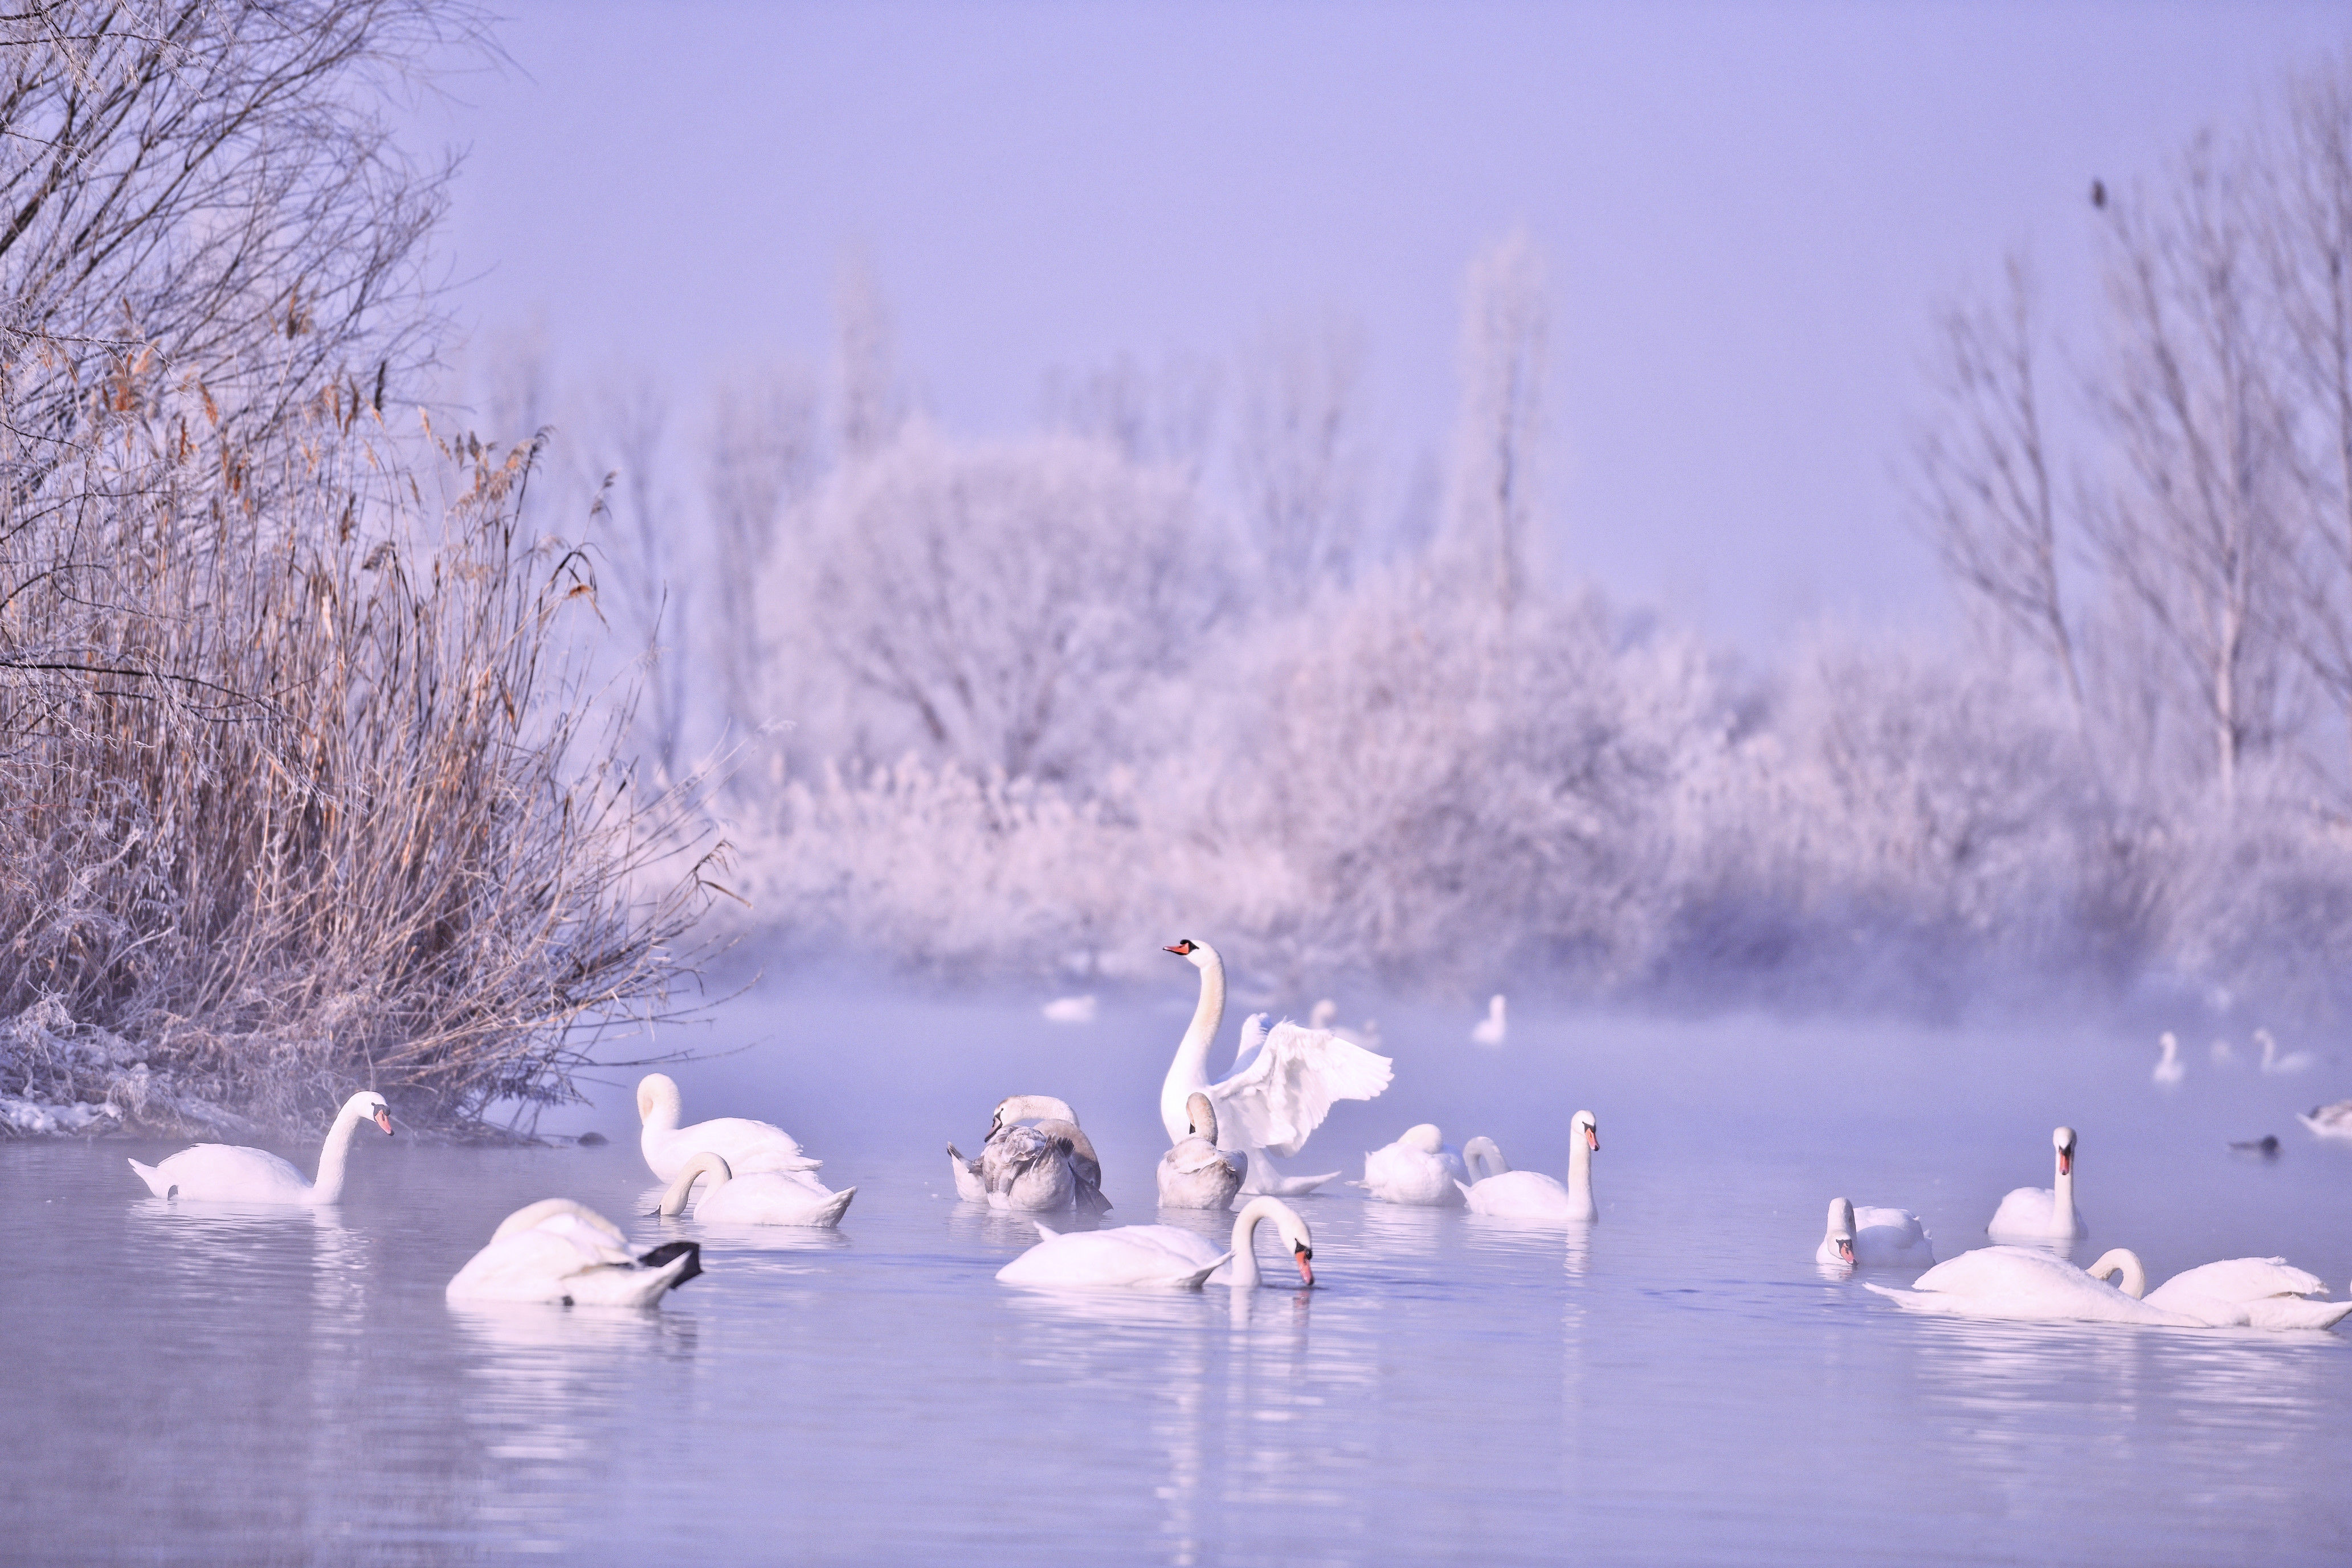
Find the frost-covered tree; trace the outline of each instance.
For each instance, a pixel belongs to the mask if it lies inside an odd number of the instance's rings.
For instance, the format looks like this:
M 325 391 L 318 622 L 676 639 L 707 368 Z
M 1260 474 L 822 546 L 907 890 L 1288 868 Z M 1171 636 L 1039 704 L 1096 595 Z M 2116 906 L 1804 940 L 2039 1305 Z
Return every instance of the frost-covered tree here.
M 1551 305 L 1547 270 L 1541 252 L 1525 231 L 1517 229 L 1476 258 L 1465 280 L 1459 346 L 1459 403 L 1445 524 L 1447 547 L 1464 568 L 1486 584 L 1491 604 L 1507 616 L 1526 595 L 1538 563 L 1545 408 L 1550 372 Z
M 1362 333 L 1351 324 L 1330 322 L 1316 330 L 1269 333 L 1244 360 L 1234 461 L 1242 519 L 1262 574 L 1258 596 L 1281 604 L 1299 604 L 1325 584 L 1346 583 L 1359 563 L 1369 467 L 1362 426 Z

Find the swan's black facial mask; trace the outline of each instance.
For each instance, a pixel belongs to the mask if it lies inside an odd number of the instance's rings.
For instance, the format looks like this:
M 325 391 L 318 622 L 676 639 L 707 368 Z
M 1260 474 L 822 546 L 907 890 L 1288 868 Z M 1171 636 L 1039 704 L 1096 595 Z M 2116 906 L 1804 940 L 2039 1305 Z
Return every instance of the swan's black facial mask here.
M 1165 947 L 1163 951 L 1180 956 L 1188 956 L 1196 950 L 1196 945 L 1192 939 L 1181 939 L 1179 942 Z

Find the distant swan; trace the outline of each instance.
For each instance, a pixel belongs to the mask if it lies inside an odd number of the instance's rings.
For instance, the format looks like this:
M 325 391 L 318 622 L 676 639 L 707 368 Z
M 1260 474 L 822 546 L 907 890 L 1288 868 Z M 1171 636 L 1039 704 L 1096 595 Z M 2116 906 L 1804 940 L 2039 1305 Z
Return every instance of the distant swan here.
M 804 1172 L 756 1172 L 736 1178 L 722 1156 L 706 1152 L 691 1158 L 665 1194 L 656 1211 L 661 1217 L 674 1217 L 685 1210 L 696 1182 L 706 1175 L 711 1179 L 693 1205 L 693 1218 L 711 1223 L 835 1227 L 856 1194 L 855 1186 L 834 1193 Z
M 1924 1268 L 1935 1263 L 1929 1237 L 1918 1217 L 1905 1209 L 1867 1205 L 1856 1206 L 1842 1196 L 1830 1201 L 1825 1236 L 1816 1252 L 1816 1261 L 1824 1265 L 1871 1268 Z
M 1324 1030 L 1307 1029 L 1286 1019 L 1265 1035 L 1253 1059 L 1215 1084 L 1207 1079 L 1207 1054 L 1222 1024 L 1226 991 L 1223 960 L 1209 945 L 1185 938 L 1164 950 L 1187 960 L 1200 971 L 1201 987 L 1196 1010 L 1163 1081 L 1160 1107 L 1163 1123 L 1172 1142 L 1187 1135 L 1187 1099 L 1195 1092 L 1207 1093 L 1215 1108 L 1220 1148 L 1249 1156 L 1243 1191 L 1300 1194 L 1339 1176 L 1336 1171 L 1310 1177 L 1284 1176 L 1276 1172 L 1267 1155 L 1295 1156 L 1340 1099 L 1374 1099 L 1391 1082 L 1391 1061 Z
M 1226 1210 L 1242 1184 L 1243 1173 L 1216 1146 L 1216 1123 L 1213 1105 L 1205 1094 L 1194 1093 L 1187 1099 L 1188 1135 L 1165 1153 L 1155 1173 L 1160 1207 L 1202 1210 Z
M 959 1197 L 1001 1209 L 1043 1212 L 1073 1209 L 1097 1214 L 1113 1206 L 1101 1191 L 1101 1166 L 1089 1139 L 1078 1126 L 1076 1113 L 1066 1102 L 1048 1095 L 1008 1096 L 995 1110 L 981 1157 L 968 1160 L 951 1142 L 947 1149 Z
M 2178 1039 L 2172 1032 L 2167 1031 L 2160 1035 L 2159 1043 L 2162 1055 L 2151 1072 L 2152 1081 L 2160 1086 L 2169 1087 L 2179 1084 L 2185 1077 L 2185 1066 L 2180 1058 Z
M 1365 1154 L 1364 1180 L 1349 1184 L 1360 1187 L 1377 1201 L 1412 1206 L 1461 1206 L 1468 1172 L 1461 1155 L 1444 1146 L 1441 1131 L 1433 1124 L 1421 1124 L 1408 1130 L 1392 1143 Z
M 2277 1075 L 2298 1073 L 2306 1070 L 2315 1064 L 2316 1058 L 2312 1053 L 2300 1051 L 2279 1055 L 2275 1040 L 2266 1029 L 2256 1029 L 2252 1037 L 2263 1046 L 2259 1069 L 2263 1074 Z
M 1097 998 L 1091 994 L 1057 997 L 1044 1005 L 1042 1015 L 1047 1021 L 1069 1025 L 1090 1024 L 1096 1020 L 1097 1006 Z
M 1887 1297 L 1906 1310 L 1955 1317 L 2020 1321 L 2095 1321 L 2198 1327 L 2196 1321 L 2144 1301 L 2107 1282 L 2104 1275 L 2121 1268 L 2127 1284 L 2142 1274 L 2137 1258 L 2123 1248 L 2110 1250 L 2085 1270 L 2048 1251 L 2034 1247 L 1998 1246 L 1967 1252 L 1925 1272 L 1909 1290 L 1866 1283 L 1865 1289 Z
M 1597 1121 L 1589 1110 L 1579 1110 L 1572 1118 L 1569 1173 L 1567 1184 L 1541 1173 L 1508 1170 L 1461 1187 L 1468 1208 L 1474 1214 L 1573 1225 L 1590 1224 L 1598 1218 L 1591 1184 L 1591 1157 L 1598 1151 Z M 1494 1147 L 1490 1141 L 1474 1140 L 1489 1149 Z
M 475 1255 L 450 1281 L 444 1293 L 450 1301 L 538 1302 L 561 1305 L 643 1307 L 699 1273 L 699 1245 L 689 1240 L 667 1243 L 640 1257 L 631 1257 L 620 1228 L 598 1213 L 571 1199 L 545 1199 L 517 1211 L 501 1223 L 488 1244 Z
M 1470 1036 L 1474 1043 L 1489 1046 L 1498 1046 L 1506 1042 L 1507 1030 L 1506 997 L 1498 993 L 1491 996 L 1487 1016 L 1474 1026 Z
M 1212 1281 L 1250 1289 L 1263 1280 L 1254 1248 L 1255 1233 L 1261 1221 L 1272 1218 L 1282 1239 L 1288 1243 L 1303 1286 L 1313 1286 L 1311 1232 L 1303 1218 L 1279 1199 L 1260 1195 L 1245 1206 L 1235 1218 L 1228 1249 L 1222 1252 L 1195 1231 L 1155 1224 L 1058 1235 L 1040 1224 L 1040 1242 L 998 1271 L 999 1281 L 1020 1286 L 1097 1289 L 1187 1289 Z
M 719 1154 L 739 1176 L 756 1172 L 816 1170 L 823 1162 L 806 1156 L 795 1140 L 772 1123 L 745 1118 L 718 1118 L 680 1128 L 681 1101 L 678 1088 L 669 1076 L 655 1072 L 641 1079 L 635 1096 L 642 1122 L 641 1151 L 655 1177 L 672 1181 L 693 1155 L 707 1152 Z
M 2016 1188 L 2004 1196 L 1987 1229 L 1995 1239 L 2070 1240 L 2088 1235 L 2088 1226 L 2075 1208 L 2074 1166 L 2077 1134 L 2068 1126 L 2055 1127 L 2051 1138 L 2055 1152 L 2055 1176 L 2053 1189 Z
M 321 1206 L 337 1203 L 341 1194 L 351 1143 L 361 1121 L 372 1120 L 387 1135 L 394 1133 L 385 1099 L 373 1090 L 355 1092 L 342 1106 L 327 1134 L 319 1159 L 315 1182 L 305 1180 L 299 1170 L 279 1156 L 256 1148 L 200 1143 L 171 1155 L 151 1168 L 134 1160 L 128 1163 L 156 1197 Z
M 2308 1113 L 2298 1113 L 2298 1119 L 2314 1133 L 2323 1137 L 2352 1140 L 2352 1100 L 2346 1100 L 2329 1105 L 2315 1107 Z

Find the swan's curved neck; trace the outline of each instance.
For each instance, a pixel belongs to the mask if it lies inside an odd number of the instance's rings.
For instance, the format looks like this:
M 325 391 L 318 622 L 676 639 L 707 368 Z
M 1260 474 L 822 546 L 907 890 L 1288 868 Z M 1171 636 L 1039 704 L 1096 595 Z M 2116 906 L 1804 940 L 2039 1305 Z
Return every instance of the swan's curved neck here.
M 1281 1205 L 1276 1200 L 1263 1196 L 1254 1200 L 1241 1210 L 1235 1220 L 1231 1236 L 1232 1260 L 1228 1282 L 1237 1287 L 1255 1288 L 1262 1283 L 1262 1276 L 1255 1252 L 1255 1232 L 1260 1222 L 1274 1217 Z
M 667 1090 L 656 1089 L 647 1094 L 644 1104 L 641 1134 L 665 1134 L 677 1130 L 683 1101 L 672 1087 Z
M 705 1191 L 706 1198 L 724 1186 L 731 1179 L 731 1171 L 723 1157 L 710 1152 L 703 1152 L 689 1160 L 665 1193 L 656 1211 L 658 1217 L 674 1217 L 685 1210 L 696 1181 L 707 1174 L 710 1183 Z
M 1200 995 L 1191 1025 L 1180 1043 L 1163 1084 L 1162 1103 L 1163 1121 L 1173 1141 L 1186 1137 L 1185 1104 L 1191 1093 L 1207 1089 L 1207 1055 L 1222 1023 L 1225 1002 L 1225 980 L 1220 957 L 1204 945 L 1198 950 L 1208 961 L 1199 965 L 1201 979 Z
M 361 1120 L 361 1112 L 347 1105 L 340 1113 L 331 1128 L 321 1150 L 310 1200 L 312 1204 L 326 1205 L 338 1202 L 344 1181 L 351 1145 Z
M 1507 1172 L 1509 1168 L 1497 1145 L 1490 1139 L 1481 1135 L 1471 1138 L 1464 1146 L 1463 1156 L 1465 1167 L 1473 1184 Z
M 2137 1300 L 2144 1296 L 2147 1283 L 2144 1267 L 2134 1252 L 2126 1248 L 2113 1248 L 2103 1254 L 2085 1271 L 2094 1278 L 2105 1280 L 2110 1273 L 2120 1273 L 2119 1289 Z

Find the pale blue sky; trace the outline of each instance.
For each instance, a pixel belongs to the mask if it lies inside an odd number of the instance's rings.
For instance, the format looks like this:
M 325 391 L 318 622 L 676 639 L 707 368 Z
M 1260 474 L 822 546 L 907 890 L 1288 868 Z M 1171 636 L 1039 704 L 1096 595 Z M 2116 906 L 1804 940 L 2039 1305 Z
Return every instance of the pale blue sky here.
M 2087 184 L 2155 173 L 2201 121 L 2242 117 L 2289 66 L 2352 39 L 2340 5 L 593 5 L 517 4 L 499 34 L 520 72 L 457 84 L 463 105 L 428 119 L 428 133 L 472 147 L 450 237 L 463 315 L 492 328 L 540 318 L 568 366 L 642 360 L 690 396 L 713 371 L 769 355 L 821 364 L 837 268 L 853 247 L 868 254 L 897 317 L 900 353 L 928 405 L 950 428 L 999 435 L 1029 424 L 1045 373 L 1113 355 L 1222 354 L 1270 326 L 1337 313 L 1360 322 L 1370 353 L 1377 438 L 1397 470 L 1446 443 L 1459 275 L 1481 244 L 1522 223 L 1550 253 L 1558 289 L 1557 512 L 1566 569 L 1763 652 L 1817 616 L 1935 624 L 1945 612 L 1925 548 L 1905 529 L 1897 469 L 1936 303 L 1995 276 L 2005 247 L 2030 244 L 2057 300 L 2089 323 Z

